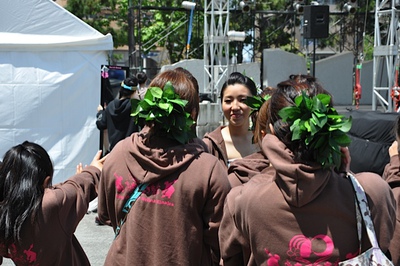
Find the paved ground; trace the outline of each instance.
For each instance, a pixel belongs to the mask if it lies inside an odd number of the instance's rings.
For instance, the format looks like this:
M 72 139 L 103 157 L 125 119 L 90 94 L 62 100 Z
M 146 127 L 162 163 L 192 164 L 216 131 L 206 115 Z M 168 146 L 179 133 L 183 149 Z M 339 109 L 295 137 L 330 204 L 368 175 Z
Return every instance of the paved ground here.
M 96 213 L 91 213 L 86 215 L 80 223 L 75 234 L 81 244 L 87 255 L 92 266 L 100 266 L 104 265 L 104 260 L 114 236 L 113 232 L 112 227 L 106 226 L 99 226 L 95 224 Z M 2 265 L 8 266 L 14 265 L 11 260 L 5 259 L 4 260 Z
M 114 238 L 114 233 L 112 227 L 108 226 L 99 226 L 94 223 L 97 213 L 91 213 L 86 215 L 78 226 L 77 230 L 75 234 L 81 244 L 87 255 L 92 266 L 100 266 L 104 265 L 104 260 L 107 254 L 109 248 Z

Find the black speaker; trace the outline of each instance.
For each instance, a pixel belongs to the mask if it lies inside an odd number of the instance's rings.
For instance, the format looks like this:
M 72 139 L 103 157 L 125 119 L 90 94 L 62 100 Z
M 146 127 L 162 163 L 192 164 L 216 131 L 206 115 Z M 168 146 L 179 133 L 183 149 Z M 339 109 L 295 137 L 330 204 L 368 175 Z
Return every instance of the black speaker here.
M 329 5 L 309 5 L 304 7 L 304 11 L 303 16 L 304 20 L 303 29 L 303 37 L 307 39 L 312 39 L 327 38 L 329 35 Z

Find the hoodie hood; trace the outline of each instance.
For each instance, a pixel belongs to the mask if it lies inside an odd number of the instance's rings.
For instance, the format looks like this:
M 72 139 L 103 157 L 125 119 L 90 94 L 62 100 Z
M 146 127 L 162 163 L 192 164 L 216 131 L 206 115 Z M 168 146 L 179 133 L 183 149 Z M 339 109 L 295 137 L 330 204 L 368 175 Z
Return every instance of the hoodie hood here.
M 128 156 L 125 160 L 130 173 L 141 183 L 147 182 L 151 183 L 177 172 L 181 172 L 206 149 L 205 144 L 198 138 L 193 139 L 190 143 L 182 145 L 171 139 L 154 136 L 151 137 L 151 142 L 148 141 L 150 136 L 149 132 L 150 128 L 146 126 L 141 132 L 131 135 L 131 137 L 124 140 L 121 144 L 124 145 L 132 156 Z
M 262 149 L 265 154 L 276 171 L 275 181 L 280 189 L 284 197 L 289 204 L 296 207 L 302 207 L 316 198 L 323 190 L 332 174 L 331 169 L 322 169 L 320 165 L 316 164 L 312 165 L 308 165 L 300 163 L 295 163 L 293 159 L 293 153 L 275 136 L 267 133 L 262 142 Z
M 254 176 L 260 173 L 264 170 L 270 165 L 269 161 L 262 151 L 260 151 L 247 156 L 240 159 L 235 160 L 231 162 L 228 171 L 229 178 L 232 185 L 239 185 L 247 182 Z M 232 180 L 236 178 L 237 180 Z M 237 183 L 238 180 L 240 183 Z
M 400 155 L 395 155 L 390 158 L 390 162 L 385 167 L 383 175 L 383 179 L 393 188 L 400 187 Z
M 130 98 L 127 98 L 123 99 L 116 99 L 110 103 L 108 107 L 109 113 L 113 121 L 117 122 L 119 121 L 123 121 L 128 116 L 129 118 L 131 111 L 131 100 Z
M 219 158 L 224 161 L 224 162 L 226 166 L 228 162 L 228 158 L 226 149 L 225 142 L 222 136 L 222 129 L 226 126 L 219 126 L 213 131 L 206 133 L 203 138 L 206 141 L 210 143 L 208 148 L 211 153 Z

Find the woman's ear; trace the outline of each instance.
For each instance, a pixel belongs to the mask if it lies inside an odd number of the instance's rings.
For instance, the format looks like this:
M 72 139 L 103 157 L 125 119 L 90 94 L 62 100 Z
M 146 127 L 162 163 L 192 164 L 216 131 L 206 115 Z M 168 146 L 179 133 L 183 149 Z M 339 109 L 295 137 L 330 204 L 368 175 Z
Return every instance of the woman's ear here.
M 270 133 L 274 135 L 275 135 L 274 129 L 272 124 L 270 123 L 269 125 Z
M 261 130 L 261 134 L 262 138 L 264 138 L 266 134 L 266 131 L 265 130 Z
M 51 182 L 52 180 L 51 176 L 47 176 L 44 181 L 43 184 L 43 188 L 45 189 L 50 187 L 51 186 Z

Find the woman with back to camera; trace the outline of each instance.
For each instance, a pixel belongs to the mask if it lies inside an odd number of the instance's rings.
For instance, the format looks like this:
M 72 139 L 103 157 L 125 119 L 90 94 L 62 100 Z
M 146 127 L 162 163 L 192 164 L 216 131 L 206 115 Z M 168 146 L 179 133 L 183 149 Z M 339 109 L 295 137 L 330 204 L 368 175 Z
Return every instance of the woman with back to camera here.
M 119 91 L 119 98 L 112 100 L 104 109 L 100 104 L 97 109 L 97 116 L 96 125 L 99 130 L 107 130 L 108 139 L 109 145 L 106 152 L 107 153 L 112 150 L 119 141 L 129 136 L 134 132 L 139 130 L 138 126 L 134 123 L 134 119 L 131 116 L 131 99 L 135 97 L 138 98 L 137 85 L 138 87 L 138 81 L 136 77 L 132 76 L 133 77 L 128 77 L 121 83 L 121 87 Z
M 248 96 L 253 96 L 257 95 L 257 89 L 255 83 L 248 77 L 238 72 L 233 72 L 228 79 L 223 85 L 220 93 L 221 105 L 224 116 L 228 121 L 228 125 L 220 126 L 213 131 L 208 133 L 203 137 L 203 141 L 207 144 L 210 153 L 216 156 L 227 169 L 231 161 L 244 157 L 253 153 L 257 150 L 257 146 L 252 143 L 253 134 L 250 128 L 250 122 L 249 117 L 251 109 L 247 106 L 245 102 Z
M 148 78 L 146 73 L 142 71 L 136 74 L 136 77 L 138 81 L 138 97 L 140 100 L 144 98 L 145 95 L 147 90 L 147 86 L 146 83 Z
M 195 136 L 195 123 L 199 109 L 198 83 L 191 73 L 181 68 L 159 73 L 151 83 L 141 106 L 134 114 L 148 120 L 142 130 L 117 144 L 110 154 L 104 167 L 99 192 L 99 205 L 98 210 L 99 218 L 105 220 L 109 219 L 117 236 L 111 246 L 106 258 L 105 265 L 213 265 L 219 262 L 219 254 L 218 231 L 223 209 L 224 200 L 230 188 L 226 171 L 216 158 L 207 152 L 204 143 Z M 168 102 L 168 96 L 171 101 L 178 102 L 187 101 L 184 110 L 165 108 L 173 112 L 168 115 L 156 107 L 160 101 Z M 124 206 L 135 189 L 148 185 L 137 198 L 133 205 L 124 213 Z M 178 121 L 183 126 L 178 128 L 165 121 L 170 120 Z M 151 100 L 155 105 L 142 105 L 147 100 Z M 156 119 L 148 113 L 162 114 Z M 161 97 L 157 100 L 155 93 Z M 173 86 L 174 93 L 170 92 Z
M 361 243 L 361 253 L 371 247 L 366 231 L 362 230 L 362 239 L 360 244 L 358 239 L 355 200 L 355 194 L 351 183 L 346 174 L 350 159 L 347 149 L 340 149 L 340 144 L 346 146 L 349 142 L 346 132 L 351 121 L 344 119 L 328 118 L 327 114 L 333 114 L 337 111 L 332 108 L 329 95 L 316 81 L 313 77 L 305 75 L 292 75 L 289 80 L 279 83 L 277 89 L 272 95 L 268 109 L 268 122 L 267 133 L 262 142 L 262 148 L 275 171 L 258 175 L 242 186 L 239 196 L 228 194 L 220 230 L 221 255 L 225 265 L 336 265 L 340 262 L 358 256 Z M 389 187 L 379 175 L 372 173 L 360 173 L 355 176 L 366 192 L 376 233 L 380 248 L 386 253 L 393 234 L 395 223 L 395 201 Z M 303 120 L 291 120 L 293 114 L 310 117 L 310 106 L 315 106 L 320 120 L 329 122 L 315 128 L 315 139 L 311 137 L 300 124 Z M 316 95 L 323 98 L 325 109 L 320 105 L 298 105 L 300 98 L 303 102 L 316 101 Z M 341 164 L 341 156 L 339 151 L 345 151 L 346 165 Z M 339 127 L 333 134 L 329 134 L 332 125 Z M 243 250 L 247 250 L 249 254 L 243 254 Z M 295 121 L 297 126 L 291 127 Z
M 52 186 L 53 166 L 47 151 L 39 145 L 31 142 L 26 141 L 6 151 L 0 169 L 0 265 L 3 257 L 11 258 L 16 265 L 90 265 L 89 260 L 74 234 L 78 224 L 85 215 L 90 201 L 97 196 L 96 190 L 104 158 L 100 159 L 101 151 L 97 152 L 90 166 L 83 168 L 80 173 L 71 177 L 63 183 Z
M 396 199 L 397 203 L 396 226 L 394 237 L 393 237 L 389 247 L 394 265 L 400 265 L 400 167 L 399 148 L 398 144 L 400 140 L 400 114 L 395 121 L 395 127 L 394 127 L 396 139 L 389 148 L 388 153 L 389 151 L 390 161 L 385 167 L 383 175 L 383 179 L 387 181 L 391 188 Z

